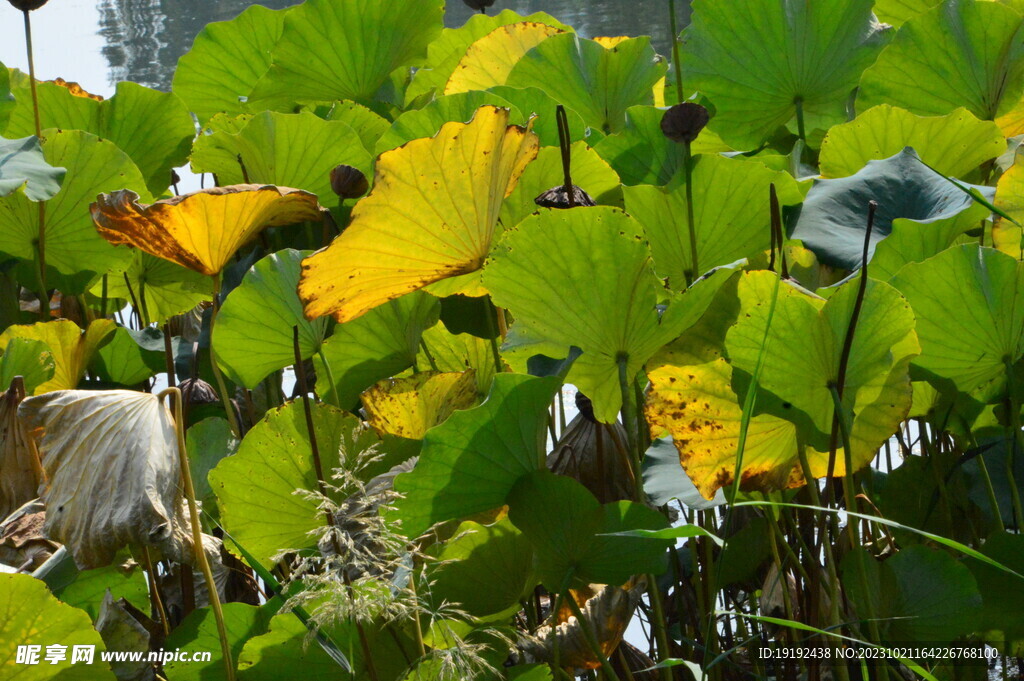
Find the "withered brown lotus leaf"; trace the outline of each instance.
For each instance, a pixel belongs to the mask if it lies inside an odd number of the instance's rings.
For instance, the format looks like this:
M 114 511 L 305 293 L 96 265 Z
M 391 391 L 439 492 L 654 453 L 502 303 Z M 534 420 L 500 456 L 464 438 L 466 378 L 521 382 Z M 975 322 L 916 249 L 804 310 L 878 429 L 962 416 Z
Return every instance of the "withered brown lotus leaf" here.
M 18 407 L 25 396 L 24 385 L 20 377 L 16 377 L 9 389 L 0 395 L 0 520 L 4 519 L 23 504 L 38 497 L 38 489 L 44 478 L 43 470 L 33 443 L 17 418 Z
M 131 245 L 145 252 L 207 275 L 217 275 L 238 249 L 266 228 L 322 219 L 316 196 L 303 190 L 267 185 L 240 184 L 197 191 L 146 205 L 138 203 L 139 196 L 128 189 L 100 195 L 90 209 L 98 231 L 108 241 L 116 245 Z
M 635 485 L 630 464 L 627 458 L 626 432 L 621 423 L 603 424 L 596 421 L 590 400 L 581 393 L 577 393 L 577 405 L 580 412 L 568 425 L 547 459 L 547 466 L 552 472 L 574 478 L 586 487 L 602 504 L 614 501 L 632 499 Z
M 43 530 L 46 516 L 44 504 L 38 499 L 33 499 L 8 515 L 0 524 L 0 563 L 25 571 L 31 571 L 40 566 L 59 548 L 59 544 L 48 539 Z
M 48 481 L 42 497 L 47 509 L 45 529 L 47 536 L 66 545 L 81 570 L 109 565 L 124 546 L 154 546 L 171 559 L 190 559 L 191 549 L 184 537 L 188 529 L 181 502 L 179 461 L 176 435 L 170 414 L 154 395 L 126 390 L 104 391 L 62 390 L 25 399 L 17 412 L 26 429 L 36 437 Z
M 645 580 L 641 579 L 622 586 L 612 585 L 589 585 L 595 595 L 588 598 L 580 609 L 589 629 L 593 632 L 604 655 L 610 657 L 622 640 L 626 628 L 645 588 Z M 521 644 L 520 649 L 526 662 L 550 662 L 553 658 L 554 643 L 557 638 L 560 651 L 560 662 L 566 668 L 579 672 L 600 667 L 600 663 L 587 642 L 579 621 L 574 617 L 569 617 L 555 626 L 547 625 L 541 627 L 534 633 L 534 637 Z M 569 595 L 579 601 L 588 595 L 581 592 L 575 592 Z

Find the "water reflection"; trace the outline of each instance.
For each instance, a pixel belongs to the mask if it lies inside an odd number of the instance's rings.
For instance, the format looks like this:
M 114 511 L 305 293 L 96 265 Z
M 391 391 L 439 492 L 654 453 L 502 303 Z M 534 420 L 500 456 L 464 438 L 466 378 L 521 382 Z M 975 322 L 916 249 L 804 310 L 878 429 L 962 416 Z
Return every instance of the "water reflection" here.
M 244 0 L 98 0 L 99 32 L 105 42 L 102 53 L 109 65 L 109 81 L 112 85 L 121 80 L 130 80 L 161 89 L 168 89 L 178 58 L 188 50 L 196 34 L 209 22 L 231 19 L 254 2 Z M 664 54 L 669 50 L 670 32 L 667 22 L 667 3 L 661 0 L 499 0 L 488 12 L 512 9 L 522 14 L 544 11 L 573 26 L 584 36 L 619 35 L 651 35 L 656 50 Z M 446 25 L 459 26 L 472 16 L 473 11 L 458 0 L 451 0 L 446 11 Z M 293 0 L 264 0 L 258 4 L 277 9 L 296 4 Z M 678 3 L 681 25 L 685 24 L 689 16 L 689 1 L 682 0 Z

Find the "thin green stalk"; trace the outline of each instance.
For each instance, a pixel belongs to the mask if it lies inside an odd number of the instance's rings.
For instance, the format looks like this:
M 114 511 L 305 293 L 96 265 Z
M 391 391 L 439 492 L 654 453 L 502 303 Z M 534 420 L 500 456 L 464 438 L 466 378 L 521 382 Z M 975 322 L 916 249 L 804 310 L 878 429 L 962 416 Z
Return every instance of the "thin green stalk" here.
M 426 647 L 424 641 L 423 632 L 419 612 L 413 613 L 414 627 L 420 658 L 423 659 L 426 657 Z M 413 597 L 418 603 L 418 596 L 416 588 L 415 573 L 415 569 L 409 570 L 409 586 Z
M 323 365 L 327 381 L 329 385 L 328 394 L 325 401 L 341 409 L 340 399 L 338 395 L 334 375 L 330 364 L 321 346 L 318 350 L 318 355 Z
M 670 26 L 672 37 L 673 68 L 676 84 L 676 99 L 677 103 L 682 103 L 683 99 L 683 91 L 681 65 L 679 50 L 679 34 L 676 15 L 675 0 L 669 0 Z
M 798 137 L 802 142 L 806 143 L 806 137 L 803 106 L 803 101 L 802 97 L 797 97 L 794 101 L 798 130 Z
M 39 265 L 38 278 L 39 290 L 37 294 L 40 300 L 40 316 L 45 322 L 49 317 L 49 298 L 47 294 L 46 278 L 45 223 L 45 201 L 38 201 L 38 240 L 36 244 Z M 41 140 L 41 127 L 34 62 L 34 54 L 32 42 L 30 11 L 26 9 L 23 14 L 24 31 L 29 72 L 30 89 L 33 107 L 34 127 L 36 137 Z
M 173 395 L 174 418 L 183 487 L 189 510 L 193 544 L 193 553 L 207 584 L 208 598 L 216 623 L 221 646 L 224 667 L 227 681 L 235 681 L 235 670 L 224 618 L 216 583 L 204 548 L 197 502 L 187 453 L 184 422 L 182 412 L 183 399 L 180 390 L 176 387 L 170 387 L 158 394 L 160 400 L 167 395 Z
M 984 459 L 984 455 L 978 455 L 977 460 L 979 469 L 996 526 L 1000 532 L 1005 532 L 1005 527 L 1002 518 L 1002 514 L 995 494 L 993 484 Z
M 220 305 L 219 299 L 221 287 L 221 278 L 219 273 L 212 276 L 213 282 L 213 307 L 211 314 L 209 328 L 209 349 L 212 369 L 231 430 L 237 438 L 241 439 L 241 432 L 223 376 L 219 368 L 213 343 L 215 321 L 219 311 Z
M 1016 394 L 1013 367 L 1008 359 L 1006 363 L 1007 381 L 1007 401 L 1010 433 L 1008 433 L 1009 447 L 1006 458 L 1006 474 L 1011 496 L 1015 524 L 1019 532 L 1024 526 L 1024 511 L 1016 482 L 1014 473 L 1016 461 L 1022 450 L 1022 435 L 1020 415 L 1020 406 L 1015 398 Z
M 419 344 L 420 348 L 423 352 L 427 359 L 433 371 L 439 371 L 438 365 L 436 361 L 428 347 L 425 341 L 421 338 Z M 321 358 L 323 359 L 322 353 Z

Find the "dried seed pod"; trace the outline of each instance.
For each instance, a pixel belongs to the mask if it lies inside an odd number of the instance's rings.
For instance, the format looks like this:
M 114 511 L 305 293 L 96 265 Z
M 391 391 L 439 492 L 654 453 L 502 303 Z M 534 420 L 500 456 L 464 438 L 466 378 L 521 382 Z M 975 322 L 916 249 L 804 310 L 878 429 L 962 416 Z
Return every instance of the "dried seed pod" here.
M 7 0 L 12 6 L 21 11 L 32 11 L 40 8 L 46 4 L 49 0 Z
M 363 196 L 369 189 L 369 184 L 364 174 L 358 169 L 348 165 L 342 164 L 332 169 L 330 177 L 332 190 L 340 197 L 344 199 L 353 199 Z
M 590 196 L 590 195 L 577 185 L 572 185 L 573 193 L 574 206 L 570 205 L 568 194 L 564 185 L 559 185 L 544 192 L 534 199 L 535 203 L 539 206 L 544 207 L 560 209 L 564 209 L 576 206 L 582 206 L 589 207 L 597 204 Z
M 478 11 L 482 11 L 494 4 L 495 0 L 463 0 L 466 5 L 472 9 Z
M 706 108 L 696 103 L 687 102 L 671 106 L 665 113 L 661 121 L 661 128 L 665 136 L 678 143 L 691 143 L 696 139 L 700 132 L 707 124 L 709 120 L 709 114 Z
M 550 471 L 576 479 L 603 503 L 632 499 L 634 491 L 633 474 L 629 463 L 622 455 L 621 445 L 626 442 L 626 431 L 620 423 L 608 424 L 600 423 L 595 419 L 591 400 L 577 392 L 576 404 L 580 412 L 567 426 L 546 461 Z
M 216 404 L 220 402 L 220 398 L 212 386 L 204 380 L 196 378 L 187 378 L 180 382 L 178 387 L 181 390 L 184 401 L 186 407 L 209 404 Z

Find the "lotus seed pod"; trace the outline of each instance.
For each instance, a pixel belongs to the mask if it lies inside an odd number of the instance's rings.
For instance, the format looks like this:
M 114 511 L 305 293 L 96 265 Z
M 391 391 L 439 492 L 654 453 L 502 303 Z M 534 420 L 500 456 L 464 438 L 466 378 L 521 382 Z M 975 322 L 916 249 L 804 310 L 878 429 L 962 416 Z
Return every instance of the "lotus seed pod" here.
M 544 192 L 533 200 L 539 206 L 551 208 L 564 209 L 572 207 L 569 202 L 568 194 L 564 185 L 559 185 Z M 583 206 L 588 207 L 595 206 L 596 202 L 584 190 L 577 186 L 572 185 L 573 192 L 574 206 Z
M 219 403 L 220 399 L 217 393 L 211 385 L 202 379 L 194 378 L 187 378 L 180 382 L 178 387 L 180 388 L 186 406 L 213 404 Z
M 472 9 L 478 11 L 482 11 L 489 7 L 493 5 L 495 0 L 464 0 L 465 4 Z
M 7 0 L 12 6 L 21 11 L 32 11 L 40 8 L 46 4 L 48 0 Z
M 665 113 L 661 121 L 661 128 L 665 136 L 678 143 L 692 143 L 709 121 L 709 114 L 706 108 L 698 104 L 687 102 L 672 106 Z
M 332 169 L 330 177 L 332 189 L 338 196 L 344 199 L 353 199 L 363 196 L 369 190 L 369 184 L 364 174 L 358 169 L 348 165 L 341 164 Z

